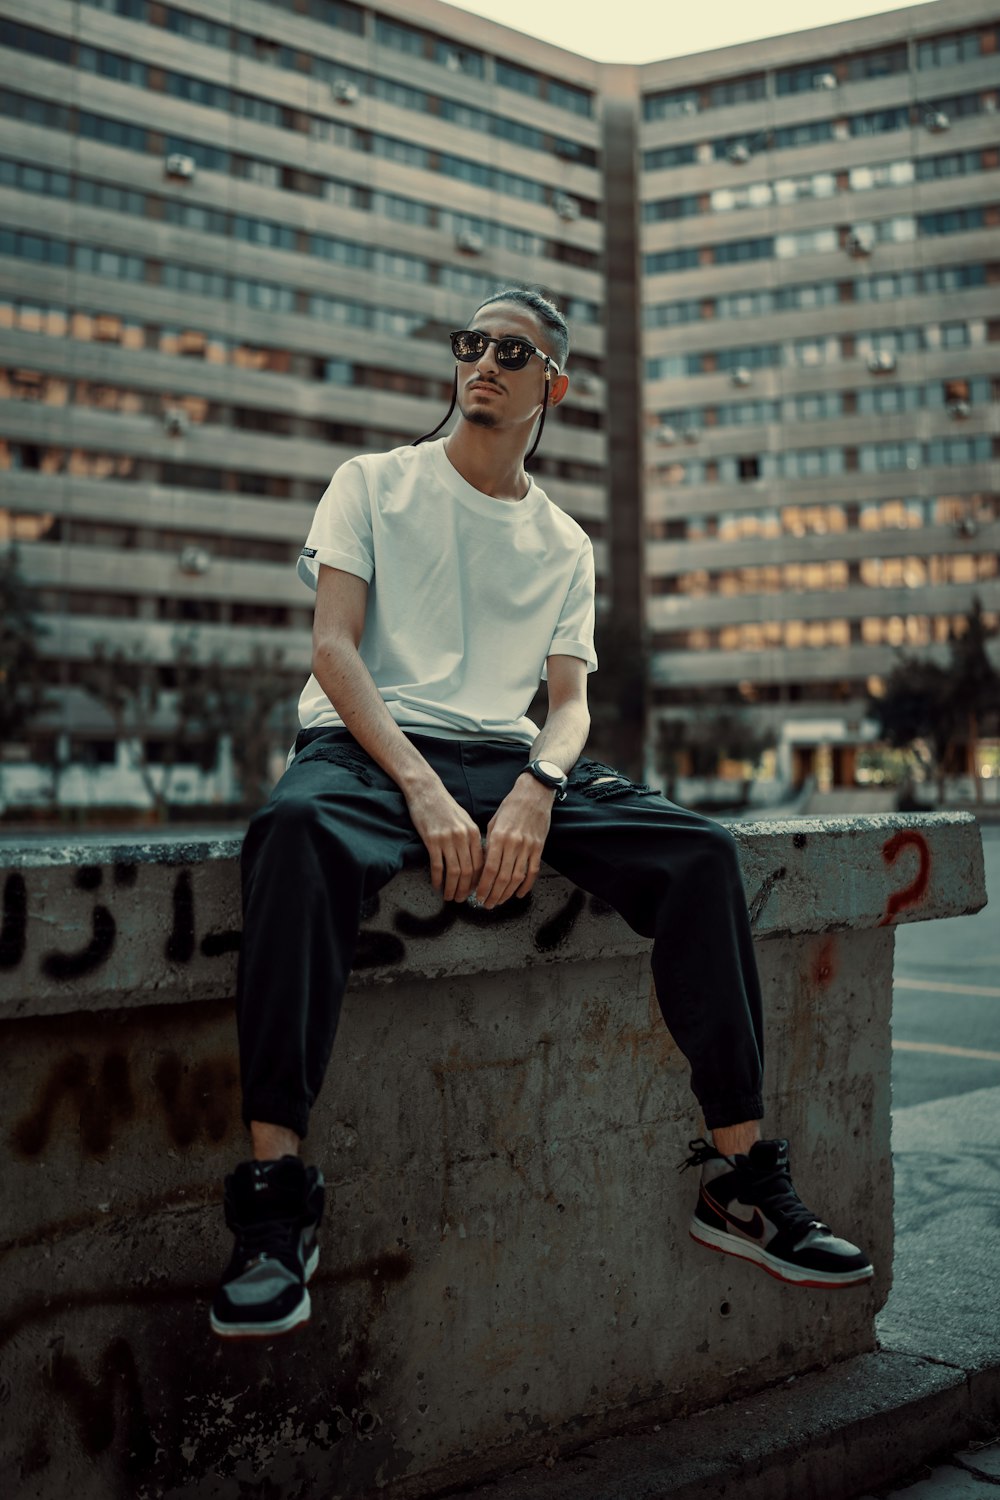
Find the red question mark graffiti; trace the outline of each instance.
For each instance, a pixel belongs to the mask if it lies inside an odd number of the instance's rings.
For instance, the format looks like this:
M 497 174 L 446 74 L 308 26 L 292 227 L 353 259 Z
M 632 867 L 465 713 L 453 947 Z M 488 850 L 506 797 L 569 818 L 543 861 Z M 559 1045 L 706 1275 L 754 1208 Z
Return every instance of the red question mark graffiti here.
M 919 867 L 916 875 L 908 886 L 890 895 L 885 913 L 878 926 L 889 925 L 900 910 L 917 903 L 923 896 L 927 887 L 931 865 L 931 857 L 925 838 L 918 832 L 911 830 L 902 830 L 891 837 L 883 847 L 883 857 L 888 865 L 894 864 L 901 850 L 907 847 L 916 847 L 919 857 Z

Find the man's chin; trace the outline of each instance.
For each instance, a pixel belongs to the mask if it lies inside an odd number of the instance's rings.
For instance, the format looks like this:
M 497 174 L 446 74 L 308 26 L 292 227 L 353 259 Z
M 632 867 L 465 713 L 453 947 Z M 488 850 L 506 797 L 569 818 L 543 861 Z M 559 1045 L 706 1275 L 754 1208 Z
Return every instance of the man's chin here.
M 496 414 L 485 407 L 473 405 L 468 409 L 463 411 L 462 415 L 470 424 L 482 426 L 486 428 L 492 428 L 498 425 Z

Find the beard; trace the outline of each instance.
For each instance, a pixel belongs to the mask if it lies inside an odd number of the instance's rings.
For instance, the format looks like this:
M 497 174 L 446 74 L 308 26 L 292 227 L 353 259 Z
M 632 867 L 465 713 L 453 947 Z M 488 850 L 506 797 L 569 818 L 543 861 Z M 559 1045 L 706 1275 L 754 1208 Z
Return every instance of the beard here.
M 498 425 L 498 420 L 495 413 L 487 409 L 474 407 L 471 411 L 463 411 L 462 414 L 470 424 L 482 426 L 486 428 L 492 428 Z

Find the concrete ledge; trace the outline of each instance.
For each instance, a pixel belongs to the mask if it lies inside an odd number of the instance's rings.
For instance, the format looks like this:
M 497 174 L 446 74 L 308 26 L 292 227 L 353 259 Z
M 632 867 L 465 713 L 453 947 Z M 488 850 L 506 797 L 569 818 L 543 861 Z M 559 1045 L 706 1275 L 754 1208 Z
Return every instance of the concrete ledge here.
M 768 1122 L 793 1140 L 793 1171 L 803 1199 L 873 1254 L 876 1280 L 848 1292 L 790 1290 L 743 1263 L 696 1248 L 686 1233 L 696 1185 L 674 1169 L 700 1125 L 683 1060 L 663 1026 L 649 980 L 648 945 L 610 911 L 549 871 L 529 901 L 493 915 L 444 906 L 419 872 L 394 880 L 366 918 L 362 954 L 308 1147 L 327 1175 L 331 1204 L 310 1325 L 286 1344 L 220 1347 L 207 1330 L 207 1303 L 229 1249 L 219 1204 L 221 1175 L 243 1154 L 231 997 L 239 925 L 236 844 L 5 851 L 0 1008 L 6 1111 L 0 1170 L 3 1279 L 0 1491 L 27 1500 L 219 1500 L 269 1493 L 287 1500 L 408 1500 L 531 1463 L 538 1455 L 658 1422 L 869 1352 L 891 1279 L 890 1024 L 894 924 L 974 910 L 985 901 L 980 834 L 971 816 L 941 815 L 766 824 L 736 830 L 754 917 L 768 1031 Z
M 3 927 L 0 939 L 0 1018 L 228 998 L 233 993 L 241 922 L 237 838 L 181 844 L 112 842 L 108 846 L 0 847 L 0 878 L 3 882 Z M 976 911 L 985 901 L 982 848 L 974 818 L 968 813 L 783 820 L 734 826 L 755 935 L 758 939 L 867 929 Z M 647 952 L 648 946 L 612 911 L 548 870 L 528 898 L 488 913 L 441 901 L 422 872 L 402 873 L 373 901 L 363 927 L 352 986 L 485 973 L 563 962 L 564 957 L 623 957 Z

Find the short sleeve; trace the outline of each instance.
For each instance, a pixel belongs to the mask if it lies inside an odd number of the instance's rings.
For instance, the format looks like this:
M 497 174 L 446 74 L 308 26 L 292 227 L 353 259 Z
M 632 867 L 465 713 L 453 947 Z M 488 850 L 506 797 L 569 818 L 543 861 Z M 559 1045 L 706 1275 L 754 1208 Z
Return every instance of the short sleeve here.
M 370 582 L 375 571 L 370 494 L 364 463 L 359 457 L 345 463 L 336 471 L 318 505 L 306 543 L 299 558 L 297 568 L 298 575 L 313 591 L 318 587 L 319 568 L 321 564 L 340 569 Z
M 596 671 L 598 666 L 594 645 L 595 613 L 595 574 L 593 548 L 589 538 L 585 538 L 555 632 L 545 655 L 567 655 L 582 658 L 587 664 L 588 673 Z M 547 668 L 543 665 L 542 679 L 547 680 Z

